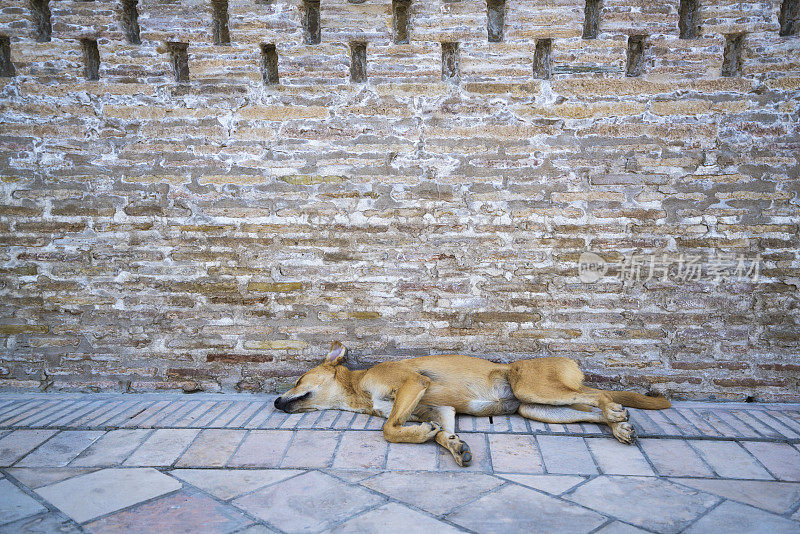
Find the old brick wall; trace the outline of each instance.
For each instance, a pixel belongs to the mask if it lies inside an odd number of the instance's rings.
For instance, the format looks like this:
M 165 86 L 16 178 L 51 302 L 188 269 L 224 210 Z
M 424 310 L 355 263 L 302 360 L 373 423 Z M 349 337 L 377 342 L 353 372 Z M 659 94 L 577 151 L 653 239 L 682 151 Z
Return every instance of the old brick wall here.
M 600 6 L 597 38 L 583 38 L 585 9 L 583 0 L 493 0 L 493 41 L 488 40 L 486 0 L 395 3 L 394 12 L 408 10 L 408 44 L 396 44 L 390 0 L 322 0 L 319 43 L 304 33 L 303 18 L 316 11 L 316 4 L 293 0 L 138 0 L 0 0 L 0 43 L 11 61 L 0 61 L 0 178 L 0 381 L 4 386 L 73 389 L 274 390 L 285 386 L 325 353 L 333 338 L 347 343 L 356 364 L 452 350 L 502 360 L 560 354 L 578 359 L 592 381 L 690 398 L 799 399 L 798 210 L 800 135 L 800 47 L 795 0 L 701 0 L 693 22 L 679 23 L 679 0 L 605 0 Z M 594 284 L 580 279 L 577 259 L 588 250 L 613 263 L 633 254 L 710 258 L 717 254 L 760 259 L 759 278 L 619 280 L 612 269 Z M 366 42 L 366 72 L 351 64 L 351 50 Z M 445 70 L 456 77 L 442 81 L 443 50 L 454 52 Z M 138 13 L 140 45 L 131 26 L 132 8 Z M 680 38 L 679 26 L 696 28 L 693 38 Z M 230 44 L 224 42 L 225 6 Z

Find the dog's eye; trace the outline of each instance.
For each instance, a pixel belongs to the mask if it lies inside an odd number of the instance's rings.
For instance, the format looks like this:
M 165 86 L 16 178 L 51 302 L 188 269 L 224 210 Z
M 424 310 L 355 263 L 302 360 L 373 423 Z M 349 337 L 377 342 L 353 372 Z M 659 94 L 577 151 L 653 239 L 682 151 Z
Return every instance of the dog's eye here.
M 293 387 L 295 388 L 298 387 L 302 378 L 302 377 L 298 379 L 295 383 Z

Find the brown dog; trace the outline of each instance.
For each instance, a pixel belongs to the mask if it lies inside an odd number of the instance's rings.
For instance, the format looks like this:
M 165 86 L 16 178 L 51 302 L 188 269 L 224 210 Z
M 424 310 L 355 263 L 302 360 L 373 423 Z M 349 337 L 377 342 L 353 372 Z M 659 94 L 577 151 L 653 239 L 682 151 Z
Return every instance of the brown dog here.
M 461 355 L 425 356 L 401 361 L 380 363 L 367 370 L 350 370 L 342 364 L 347 349 L 337 340 L 323 362 L 303 375 L 291 389 L 275 400 L 275 408 L 291 413 L 327 409 L 337 409 L 365 413 L 387 418 L 383 428 L 384 438 L 391 442 L 421 443 L 432 439 L 450 451 L 459 465 L 466 466 L 472 461 L 469 448 L 455 433 L 455 414 L 461 413 L 479 416 L 489 416 L 518 413 L 526 418 L 549 423 L 595 422 L 608 424 L 617 440 L 630 445 L 635 437 L 634 429 L 627 421 L 628 415 L 623 406 L 647 409 L 664 409 L 671 406 L 665 397 L 648 397 L 634 392 L 597 390 L 583 385 L 583 374 L 575 362 L 567 358 L 553 357 L 519 361 L 509 364 L 499 364 L 478 358 Z M 421 424 L 405 425 L 408 420 Z

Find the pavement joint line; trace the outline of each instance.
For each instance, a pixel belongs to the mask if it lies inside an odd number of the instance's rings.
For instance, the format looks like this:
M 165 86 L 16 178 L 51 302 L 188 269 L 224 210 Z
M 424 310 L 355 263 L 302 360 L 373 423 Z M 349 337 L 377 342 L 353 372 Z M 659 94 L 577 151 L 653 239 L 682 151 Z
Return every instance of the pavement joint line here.
M 20 427 L 26 427 L 30 424 L 35 423 L 46 418 L 49 414 L 59 410 L 62 406 L 56 400 L 49 403 L 45 403 L 44 409 L 40 411 L 36 408 L 20 413 L 11 419 L 10 425 Z
M 462 531 L 472 533 L 473 531 L 446 519 L 446 516 L 458 507 L 451 510 L 438 516 L 414 505 L 414 504 L 402 501 L 362 484 L 364 481 L 378 476 L 383 473 L 378 473 L 373 476 L 354 483 L 340 477 L 335 473 L 325 473 L 349 485 L 356 486 L 384 499 L 384 502 L 380 503 L 349 518 L 339 523 L 343 523 L 389 503 L 394 503 L 406 507 L 433 518 L 438 521 L 446 523 Z M 482 497 L 503 486 L 504 484 L 480 494 L 480 496 L 470 502 Z
M 701 461 L 710 471 L 713 474 L 718 478 L 722 478 L 706 459 L 704 455 L 699 452 L 696 447 L 695 448 L 689 440 L 685 440 L 687 445 Z M 735 441 L 733 440 L 725 440 L 728 441 Z
M 78 524 L 82 527 L 91 523 L 137 507 L 148 504 L 157 500 L 171 496 L 181 491 L 183 489 L 181 488 L 159 495 L 155 496 L 132 504 L 107 513 L 90 519 L 84 522 Z M 145 467 L 138 467 L 138 469 L 145 469 Z
M 243 414 L 247 414 L 248 410 L 253 409 L 253 414 L 245 415 L 243 421 L 238 425 L 233 427 L 238 429 L 245 430 L 246 424 L 254 415 L 260 411 L 259 406 L 263 406 L 266 404 L 261 401 L 252 401 L 247 405 L 245 409 L 234 417 L 229 423 L 233 423 L 243 416 Z
M 213 409 L 218 403 L 217 401 L 209 401 L 200 404 L 196 409 L 191 411 L 183 417 L 189 418 L 193 418 L 188 423 L 187 421 L 186 428 L 198 428 L 191 426 L 207 413 Z M 199 412 L 195 417 L 194 415 L 195 411 Z
M 162 419 L 158 420 L 162 428 L 174 428 L 174 423 L 176 423 L 197 406 L 199 401 L 195 400 L 187 400 L 180 405 L 177 409 L 166 415 Z
M 583 443 L 598 472 L 601 474 L 605 474 L 605 470 L 601 466 L 598 461 L 594 453 L 586 440 L 586 437 L 581 437 L 581 440 Z
M 657 476 L 661 476 L 659 471 L 653 462 L 650 458 L 646 453 L 641 444 L 640 440 L 637 439 L 634 444 L 651 469 L 653 473 Z
M 165 407 L 158 411 L 152 414 L 140 422 L 139 424 L 143 426 L 147 425 L 150 420 L 157 417 L 161 416 L 161 419 L 176 411 L 186 404 L 186 402 L 177 402 L 173 403 L 168 403 Z M 173 409 L 169 410 L 170 406 Z M 166 414 L 163 413 L 167 410 Z
M 195 435 L 175 458 L 169 466 L 165 466 L 163 467 L 173 469 L 177 468 L 176 465 L 198 438 L 201 431 L 198 431 L 196 435 Z
M 786 429 L 786 431 L 780 429 L 779 430 L 781 434 L 788 438 L 792 438 L 785 432 L 787 431 L 790 432 L 796 436 L 800 437 L 800 435 L 772 414 L 771 412 L 765 410 L 760 412 L 763 417 L 771 419 L 774 423 L 772 424 L 777 424 Z
M 278 463 L 279 466 L 282 466 L 286 458 L 289 449 L 294 441 L 296 437 L 297 432 L 295 430 L 291 430 L 292 434 L 285 447 Z
M 750 422 L 739 415 L 739 411 L 735 410 L 731 410 L 729 413 L 739 421 L 752 430 L 762 436 L 764 433 L 759 430 Z
M 187 486 L 195 491 L 200 493 L 224 505 L 231 506 L 248 518 L 252 523 L 265 525 L 267 523 L 263 520 L 251 515 L 249 512 L 232 504 L 232 500 L 237 499 L 245 495 L 245 494 L 234 497 L 228 500 L 221 499 L 212 493 L 194 485 L 168 472 L 161 471 L 164 475 L 169 476 L 183 485 Z M 247 493 L 253 493 L 270 485 L 289 480 L 288 479 L 282 479 Z M 183 491 L 183 486 L 181 488 L 174 491 Z M 296 476 L 300 476 L 298 474 L 288 478 L 293 478 Z M 247 526 L 252 526 L 252 524 Z M 161 496 L 165 497 L 166 495 Z
M 733 497 L 726 497 L 720 496 L 712 492 L 705 490 L 699 490 L 699 489 L 685 484 L 679 480 L 674 480 L 677 478 L 683 479 L 688 477 L 679 476 L 681 477 L 658 477 L 663 480 L 667 480 L 675 485 L 686 488 L 693 491 L 698 491 L 718 497 L 724 501 L 732 501 L 747 506 L 767 511 L 773 514 L 789 518 L 791 518 L 795 506 L 800 507 L 800 499 L 790 507 L 788 511 L 780 514 L 776 512 L 768 510 L 756 505 L 739 500 Z M 766 481 L 762 479 L 758 479 L 759 482 L 773 483 L 777 481 Z M 707 478 L 704 480 L 719 480 L 721 479 Z M 727 480 L 734 480 L 738 481 L 741 479 L 724 479 Z
M 717 498 L 718 500 L 715 504 L 711 506 L 695 518 L 685 525 L 683 530 L 687 529 L 698 522 L 704 517 L 710 513 L 719 506 L 723 504 L 728 499 L 706 492 L 702 492 Z
M 590 530 L 587 534 L 594 534 L 598 532 L 604 528 L 610 525 L 615 521 L 611 518 L 606 516 L 606 521 L 604 522 L 600 525 Z
M 16 407 L 13 409 L 8 411 L 0 420 L 0 424 L 10 421 L 17 417 L 21 414 L 26 412 L 26 410 L 31 409 L 37 406 L 41 406 L 42 404 L 46 404 L 46 401 L 37 401 L 35 402 L 25 403 Z
M 112 402 L 101 406 L 98 410 L 94 410 L 80 417 L 77 421 L 80 421 L 85 418 L 92 416 L 91 418 L 87 420 L 85 425 L 80 426 L 89 426 L 89 424 L 95 421 L 104 415 L 108 414 L 111 411 L 118 407 L 120 403 L 116 402 Z M 101 412 L 95 415 L 95 412 L 99 410 L 104 407 L 107 409 L 99 411 Z M 76 421 L 69 421 L 72 423 Z
M 5 478 L 29 497 L 33 498 L 37 502 L 43 505 L 47 511 L 36 515 L 37 517 L 42 514 L 55 513 L 76 526 L 80 525 L 70 517 L 42 497 L 32 489 L 30 489 L 19 481 L 18 479 L 8 472 L 8 467 L 1 470 Z M 32 516 L 21 518 L 18 520 L 30 519 Z
M 678 408 L 674 410 L 669 410 L 665 411 L 664 415 L 674 423 L 678 424 L 677 423 L 676 419 L 680 418 L 684 421 L 693 429 L 698 433 L 702 434 L 699 428 L 696 427 Z
M 800 499 L 799 499 L 790 507 L 789 507 L 788 511 L 783 514 L 786 517 L 791 519 L 794 514 L 800 510 Z
M 251 432 L 250 430 L 244 430 L 245 433 L 239 443 L 231 454 L 226 461 L 223 468 L 230 468 L 229 466 L 230 462 L 236 455 L 249 436 Z M 199 434 L 191 441 L 194 442 L 197 438 Z M 235 429 L 238 430 L 240 429 Z
M 239 401 L 234 401 L 219 414 L 210 420 L 204 428 L 214 428 L 214 423 L 219 420 L 230 411 L 237 407 Z M 231 417 L 230 416 L 229 421 L 241 412 L 238 412 Z M 242 410 L 246 408 L 249 404 L 245 404 L 242 408 Z M 220 426 L 225 427 L 225 423 Z
M 85 406 L 80 410 L 69 415 L 73 415 L 69 420 L 63 421 L 62 425 L 67 425 L 90 413 L 96 409 L 103 405 L 101 401 L 94 401 Z
M 110 409 L 99 414 L 89 421 L 84 425 L 88 427 L 94 425 L 100 426 L 107 421 L 109 421 L 114 418 L 118 414 L 126 410 L 126 403 L 123 401 L 117 401 Z
M 30 450 L 25 453 L 19 458 L 8 466 L 3 467 L 6 469 L 14 467 L 17 463 L 21 461 L 31 454 L 35 452 L 44 445 L 50 441 L 61 432 L 56 431 L 50 436 Z
M 40 420 L 38 424 L 49 428 L 50 426 L 60 422 L 74 413 L 85 408 L 87 404 L 78 402 L 71 405 L 67 406 L 60 410 L 51 414 L 42 420 Z
M 13 413 L 19 413 L 20 410 L 24 410 L 26 406 L 32 406 L 46 402 L 43 400 L 34 400 L 20 403 L 16 402 L 11 402 L 0 414 L 0 421 L 3 421 L 9 418 L 14 416 Z
M 777 481 L 781 481 L 778 475 L 774 473 L 750 451 L 747 447 L 743 446 L 739 439 L 737 443 L 741 449 L 743 449 L 747 455 L 748 455 L 760 466 L 771 476 Z

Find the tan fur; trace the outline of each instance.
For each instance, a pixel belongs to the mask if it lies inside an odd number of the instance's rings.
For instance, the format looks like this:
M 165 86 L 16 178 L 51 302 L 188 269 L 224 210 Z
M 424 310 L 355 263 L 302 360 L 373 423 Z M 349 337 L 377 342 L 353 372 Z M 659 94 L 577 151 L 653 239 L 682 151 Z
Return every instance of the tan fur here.
M 367 370 L 351 371 L 343 365 L 346 349 L 340 342 L 334 342 L 330 353 L 321 364 L 304 374 L 291 389 L 276 399 L 274 406 L 289 413 L 322 409 L 342 409 L 386 417 L 383 432 L 387 441 L 420 443 L 433 439 L 451 452 L 459 465 L 468 465 L 471 460 L 470 448 L 455 435 L 455 413 L 483 416 L 510 414 L 516 412 L 525 417 L 551 423 L 590 421 L 609 424 L 616 439 L 624 443 L 631 443 L 635 436 L 623 406 L 648 409 L 664 409 L 671 405 L 664 397 L 648 397 L 634 392 L 598 390 L 583 385 L 584 376 L 575 361 L 563 357 L 541 358 L 500 364 L 464 355 L 428 356 L 378 364 Z M 407 425 L 409 420 L 420 424 Z

